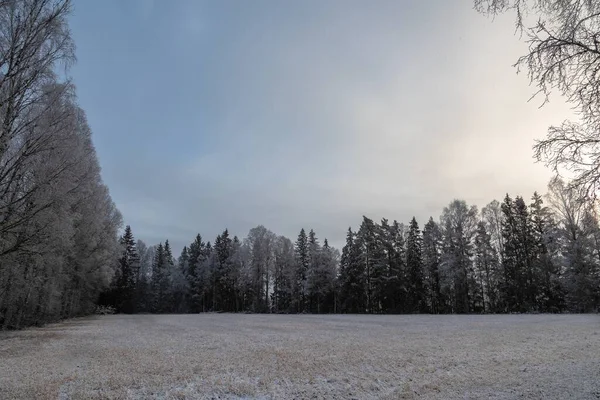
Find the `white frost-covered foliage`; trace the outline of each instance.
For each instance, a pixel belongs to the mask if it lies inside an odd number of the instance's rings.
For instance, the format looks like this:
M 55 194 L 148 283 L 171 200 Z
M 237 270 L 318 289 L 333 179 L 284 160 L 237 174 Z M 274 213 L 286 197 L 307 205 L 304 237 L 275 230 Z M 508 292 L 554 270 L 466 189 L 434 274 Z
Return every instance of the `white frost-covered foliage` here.
M 121 219 L 100 176 L 100 171 L 85 114 L 77 105 L 72 84 L 59 82 L 53 72 L 60 64 L 67 65 L 74 59 L 74 46 L 65 20 L 71 4 L 68 0 L 0 1 L 0 126 L 0 328 L 13 328 L 93 312 L 98 294 L 109 282 L 118 248 L 116 236 Z

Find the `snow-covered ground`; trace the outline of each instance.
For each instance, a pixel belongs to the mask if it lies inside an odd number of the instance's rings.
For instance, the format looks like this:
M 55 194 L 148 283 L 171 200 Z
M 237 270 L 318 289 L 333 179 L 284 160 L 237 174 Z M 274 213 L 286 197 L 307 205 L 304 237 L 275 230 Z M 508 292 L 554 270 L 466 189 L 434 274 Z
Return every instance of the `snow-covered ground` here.
M 169 315 L 107 316 L 78 319 L 37 329 L 0 333 L 0 399 L 182 399 L 186 398 L 229 399 L 412 399 L 600 399 L 600 315 L 418 316 L 280 315 L 250 315 L 206 314 L 202 315 Z

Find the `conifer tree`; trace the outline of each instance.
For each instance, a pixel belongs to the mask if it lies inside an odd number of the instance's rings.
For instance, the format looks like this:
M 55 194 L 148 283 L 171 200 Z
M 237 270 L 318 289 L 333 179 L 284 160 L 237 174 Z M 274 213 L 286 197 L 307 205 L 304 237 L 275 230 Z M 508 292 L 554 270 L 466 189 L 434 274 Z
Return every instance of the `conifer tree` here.
M 343 249 L 341 259 L 340 281 L 341 291 L 341 303 L 344 311 L 350 313 L 364 313 L 366 309 L 366 285 L 365 266 L 362 261 L 361 252 L 361 244 L 359 239 L 355 233 L 349 227 L 346 238 L 346 244 Z
M 215 310 L 230 311 L 234 308 L 234 284 L 232 254 L 232 242 L 227 229 L 222 233 L 216 237 L 214 249 L 215 253 L 216 267 L 212 278 L 214 283 L 213 298 L 214 306 Z
M 189 258 L 187 246 L 184 246 L 180 255 L 177 260 L 177 265 L 171 270 L 171 291 L 172 311 L 178 313 L 184 313 L 188 312 L 188 306 L 186 298 L 186 295 L 188 291 L 188 283 L 185 276 L 185 272 L 187 271 L 189 264 Z
M 424 293 L 423 276 L 422 245 L 422 241 L 418 224 L 414 216 L 409 225 L 409 229 L 406 244 L 406 257 L 407 279 L 407 302 L 405 311 L 411 313 L 426 312 Z
M 395 233 L 389 224 L 387 219 L 383 218 L 380 225 L 379 234 L 383 254 L 382 263 L 382 273 L 378 283 L 378 288 L 376 289 L 378 296 L 378 300 L 381 306 L 383 312 L 393 312 L 396 306 L 396 294 L 399 285 L 398 272 L 396 269 L 396 257 L 394 245 Z
M 202 280 L 201 269 L 206 259 L 206 252 L 205 245 L 200 234 L 197 234 L 194 241 L 190 245 L 188 251 L 188 266 L 185 274 L 188 290 L 186 298 L 187 300 L 188 308 L 192 313 L 196 313 L 202 311 L 202 295 L 204 288 L 204 283 Z
M 152 268 L 152 281 L 151 285 L 152 289 L 152 311 L 156 313 L 162 313 L 169 312 L 170 305 L 170 301 L 169 297 L 170 293 L 169 270 L 169 263 L 167 258 L 168 254 L 165 250 L 165 246 L 161 243 L 158 244 L 155 255 Z
M 307 311 L 308 303 L 308 285 L 307 281 L 310 265 L 310 256 L 308 244 L 308 239 L 305 231 L 302 227 L 295 244 L 296 270 L 293 295 L 293 299 L 295 306 L 296 312 L 303 312 Z
M 136 311 L 135 303 L 136 301 L 136 288 L 138 280 L 138 276 L 140 265 L 140 259 L 137 250 L 135 240 L 132 233 L 131 227 L 127 225 L 123 235 L 120 240 L 120 244 L 123 250 L 118 261 L 118 271 L 115 273 L 113 287 L 114 305 L 117 312 L 128 313 L 132 313 Z
M 381 247 L 378 242 L 378 228 L 374 221 L 363 215 L 363 220 L 359 229 L 355 242 L 356 251 L 355 256 L 358 263 L 363 264 L 360 268 L 364 275 L 365 289 L 365 307 L 364 312 L 371 313 L 380 311 L 380 304 L 376 301 L 378 297 L 374 294 L 380 275 L 382 260 L 384 258 Z
M 538 288 L 537 293 L 536 301 L 539 311 L 544 312 L 558 312 L 564 308 L 564 296 L 560 281 L 561 279 L 561 272 L 558 264 L 555 260 L 558 250 L 557 231 L 550 210 L 544 206 L 542 197 L 536 191 L 532 198 L 532 202 L 529 207 L 532 225 L 535 257 L 534 268 Z
M 423 231 L 422 252 L 424 269 L 426 277 L 425 280 L 427 302 L 431 313 L 437 314 L 443 312 L 443 300 L 440 288 L 440 272 L 439 274 L 440 262 L 441 241 L 442 239 L 439 227 L 435 222 L 431 216 Z

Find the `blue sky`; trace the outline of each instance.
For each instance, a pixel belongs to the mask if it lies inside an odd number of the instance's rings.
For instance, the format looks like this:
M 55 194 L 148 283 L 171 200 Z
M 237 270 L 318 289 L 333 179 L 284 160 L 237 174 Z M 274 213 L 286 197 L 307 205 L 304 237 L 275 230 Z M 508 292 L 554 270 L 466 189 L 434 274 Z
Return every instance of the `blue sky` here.
M 559 97 L 540 110 L 537 102 L 527 102 L 533 91 L 525 75 L 510 67 L 526 47 L 514 33 L 512 16 L 503 16 L 493 21 L 474 12 L 471 1 L 364 1 L 340 0 L 288 2 L 280 1 L 207 1 L 107 0 L 99 2 L 76 0 L 70 24 L 77 47 L 78 62 L 71 71 L 81 105 L 88 115 L 105 180 L 117 205 L 136 236 L 153 245 L 168 238 L 178 250 L 198 232 L 210 240 L 225 228 L 241 237 L 258 224 L 294 239 L 301 227 L 314 228 L 320 238 L 341 246 L 348 226 L 358 226 L 363 214 L 378 220 L 382 217 L 407 222 L 414 214 L 422 226 L 431 215 L 437 219 L 443 207 L 456 197 L 481 206 L 508 193 L 530 196 L 534 190 L 544 191 L 551 173 L 531 158 L 533 141 L 544 136 L 548 126 L 572 115 Z

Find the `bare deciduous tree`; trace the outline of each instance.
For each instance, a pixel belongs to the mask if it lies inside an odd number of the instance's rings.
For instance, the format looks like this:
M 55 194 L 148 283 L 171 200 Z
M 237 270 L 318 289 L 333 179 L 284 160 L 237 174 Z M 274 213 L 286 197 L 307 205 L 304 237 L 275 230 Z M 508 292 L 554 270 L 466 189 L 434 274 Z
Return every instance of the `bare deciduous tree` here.
M 570 186 L 577 189 L 580 195 L 596 197 L 600 184 L 600 2 L 593 0 L 475 0 L 475 9 L 482 13 L 491 16 L 508 11 L 516 12 L 516 31 L 524 35 L 529 46 L 528 52 L 519 58 L 515 64 L 518 69 L 526 69 L 531 82 L 538 89 L 533 96 L 541 95 L 546 103 L 550 93 L 555 90 L 562 94 L 573 107 L 580 118 L 576 121 L 565 121 L 557 126 L 550 126 L 546 139 L 537 141 L 534 147 L 535 159 L 544 162 L 558 174 L 571 178 Z M 536 15 L 538 21 L 528 26 L 528 17 Z

